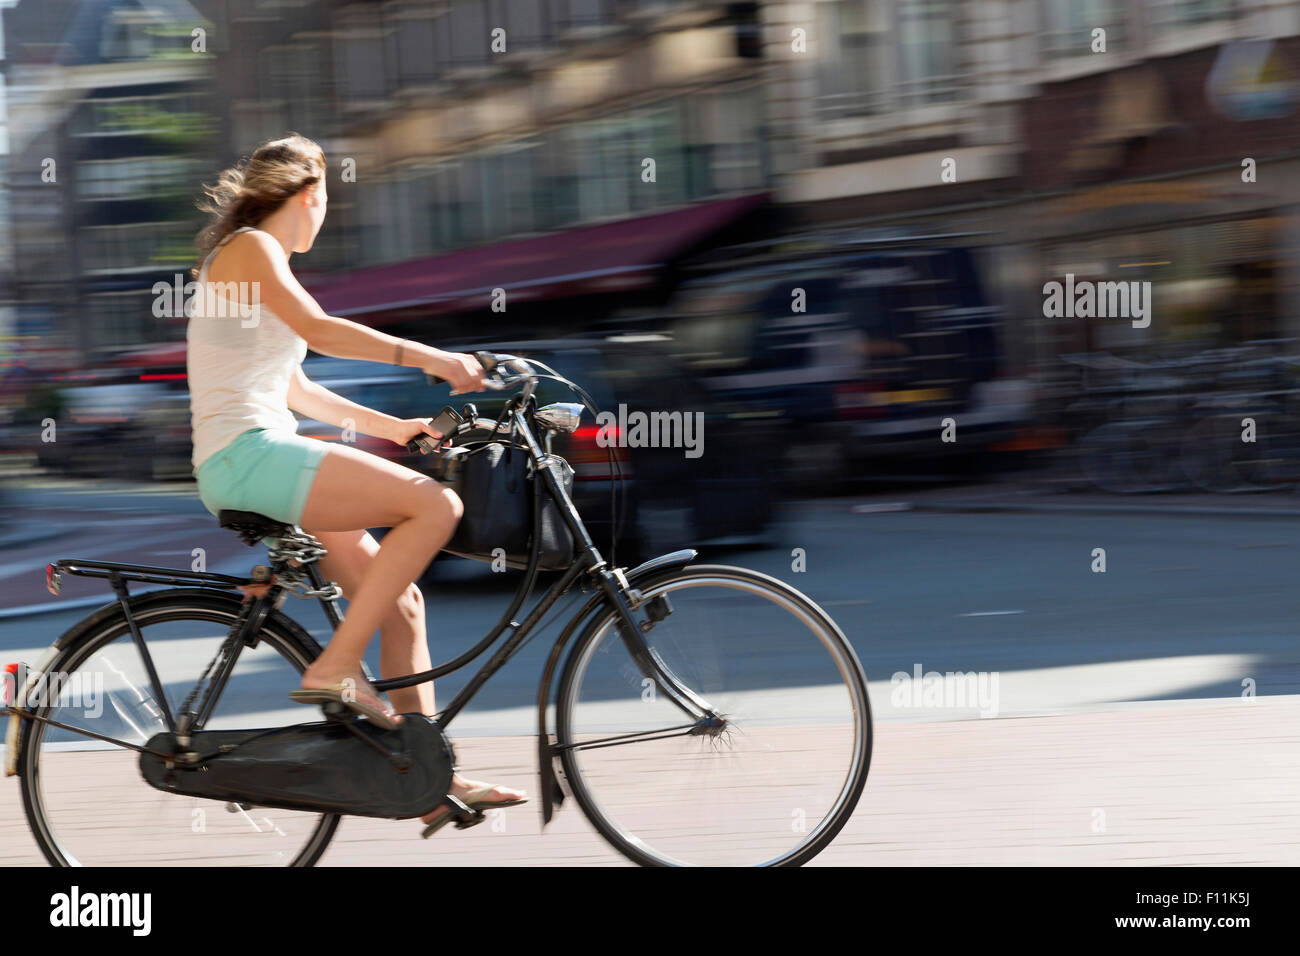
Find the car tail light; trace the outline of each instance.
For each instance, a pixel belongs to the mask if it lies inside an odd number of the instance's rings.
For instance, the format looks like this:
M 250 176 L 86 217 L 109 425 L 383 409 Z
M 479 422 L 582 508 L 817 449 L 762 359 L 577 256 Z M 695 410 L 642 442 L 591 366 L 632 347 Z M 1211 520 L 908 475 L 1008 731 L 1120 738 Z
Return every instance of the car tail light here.
M 884 390 L 884 382 L 851 382 L 836 385 L 834 391 L 834 402 L 839 418 L 865 418 L 883 416 L 886 406 L 877 400 L 876 395 Z
M 575 480 L 609 480 L 615 477 L 609 464 L 611 450 L 620 474 L 625 477 L 630 475 L 629 461 L 626 448 L 622 444 L 620 432 L 616 426 L 585 425 L 576 429 L 572 434 L 566 458 L 575 471 Z M 597 438 L 605 432 L 604 445 Z

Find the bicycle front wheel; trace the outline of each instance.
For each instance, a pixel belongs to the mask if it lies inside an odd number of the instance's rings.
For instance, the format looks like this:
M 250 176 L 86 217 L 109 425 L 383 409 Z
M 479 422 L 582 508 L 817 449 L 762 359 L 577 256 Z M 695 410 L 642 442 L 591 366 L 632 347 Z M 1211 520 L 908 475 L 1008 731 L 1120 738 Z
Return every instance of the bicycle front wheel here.
M 62 653 L 51 663 L 40 702 L 30 708 L 38 720 L 25 720 L 21 754 L 22 794 L 31 831 L 47 860 L 54 866 L 228 865 L 311 866 L 320 858 L 337 827 L 339 816 L 238 805 L 162 792 L 144 782 L 137 752 L 76 732 L 82 730 L 139 747 L 155 734 L 170 729 L 164 714 L 176 714 L 207 661 L 213 657 L 240 613 L 238 596 L 193 588 L 138 595 L 130 601 L 146 653 L 141 652 L 120 609 L 108 606 L 61 637 Z M 301 706 L 290 704 L 268 712 L 267 702 L 280 700 L 319 651 L 313 640 L 285 616 L 274 612 L 258 630 L 256 647 L 242 647 L 206 728 L 211 730 L 279 726 L 307 716 Z M 155 694 L 146 654 L 168 703 L 164 710 Z M 45 720 L 78 729 L 63 729 Z
M 569 786 L 590 821 L 617 850 L 641 865 L 800 866 L 821 851 L 847 823 L 865 786 L 871 753 L 872 731 L 866 679 L 854 651 L 833 621 L 811 600 L 779 580 L 744 569 L 716 566 L 690 566 L 662 573 L 637 586 L 648 602 L 663 596 L 659 611 L 671 611 L 644 634 L 646 643 L 678 680 L 724 719 L 720 732 L 704 733 L 640 671 L 620 638 L 613 609 L 602 609 L 584 629 L 566 663 L 557 700 L 557 744 Z

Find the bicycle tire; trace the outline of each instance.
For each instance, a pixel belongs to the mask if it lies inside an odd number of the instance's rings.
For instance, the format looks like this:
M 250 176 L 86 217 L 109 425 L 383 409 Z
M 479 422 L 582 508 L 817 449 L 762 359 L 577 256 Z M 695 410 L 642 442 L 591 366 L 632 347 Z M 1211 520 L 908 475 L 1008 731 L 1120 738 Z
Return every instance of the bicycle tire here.
M 140 594 L 128 600 L 134 617 L 141 626 L 162 621 L 202 621 L 211 623 L 214 616 L 232 624 L 241 606 L 240 598 L 232 593 L 200 588 L 178 588 Z M 59 867 L 74 866 L 42 812 L 39 757 L 41 748 L 33 745 L 33 735 L 38 732 L 38 721 L 23 720 L 19 758 L 22 798 L 29 829 L 49 864 Z M 121 636 L 128 629 L 127 618 L 117 603 L 107 605 L 71 627 L 55 643 L 61 650 L 48 667 L 47 672 L 71 672 L 99 649 Z M 310 635 L 288 617 L 277 611 L 270 614 L 259 630 L 259 636 L 282 653 L 286 648 L 298 657 L 288 661 L 301 671 L 322 652 L 320 647 Z M 336 831 L 342 815 L 323 814 L 302 849 L 287 865 L 308 868 L 318 862 Z M 34 709 L 36 716 L 44 716 L 51 708 L 50 702 Z
M 855 704 L 856 734 L 853 769 L 840 793 L 838 806 L 820 825 L 813 838 L 766 866 L 800 866 L 817 855 L 838 835 L 852 815 L 866 785 L 874 736 L 865 674 L 853 648 L 832 618 L 809 598 L 778 579 L 743 568 L 715 565 L 687 565 L 664 571 L 637 583 L 638 590 L 649 598 L 661 587 L 692 579 L 713 580 L 724 577 L 776 593 L 814 619 L 837 648 L 847 669 L 849 688 Z M 673 865 L 643 849 L 644 845 L 634 834 L 630 840 L 602 811 L 587 784 L 570 745 L 574 743 L 573 696 L 587 646 L 602 635 L 615 613 L 606 603 L 596 611 L 577 638 L 565 662 L 559 684 L 556 715 L 556 736 L 564 775 L 583 813 L 606 841 L 627 858 L 643 866 Z

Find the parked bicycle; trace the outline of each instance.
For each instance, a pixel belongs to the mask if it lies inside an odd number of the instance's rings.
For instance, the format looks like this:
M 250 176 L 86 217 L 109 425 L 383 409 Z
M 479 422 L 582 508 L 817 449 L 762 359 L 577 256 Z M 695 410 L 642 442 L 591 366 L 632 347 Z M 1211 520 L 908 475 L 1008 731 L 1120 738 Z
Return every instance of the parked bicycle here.
M 1051 479 L 1119 494 L 1136 494 L 1197 490 L 1226 493 L 1286 490 L 1300 482 L 1300 391 L 1294 379 L 1298 363 L 1295 356 L 1260 354 L 1262 347 L 1250 343 L 1233 348 L 1208 350 L 1193 355 L 1144 364 L 1104 353 L 1060 356 L 1064 362 L 1085 370 L 1082 380 L 1061 413 L 1077 440 L 1061 452 Z
M 245 512 L 221 512 L 220 521 L 250 544 L 265 540 L 270 561 L 246 577 L 96 561 L 60 560 L 47 567 L 47 586 L 57 594 L 64 574 L 107 579 L 117 598 L 59 637 L 34 667 L 10 666 L 14 691 L 7 731 L 6 772 L 19 774 L 26 817 L 41 851 L 53 866 L 211 863 L 311 866 L 320 859 L 345 814 L 407 820 L 447 804 L 461 828 L 484 820 L 446 792 L 456 763 L 446 731 L 487 681 L 535 635 L 574 606 L 545 661 L 535 701 L 543 826 L 568 794 L 617 851 L 639 864 L 800 865 L 824 849 L 848 821 L 866 784 L 873 731 L 865 675 L 854 651 L 834 621 L 809 598 L 776 578 L 741 568 L 695 563 L 695 550 L 675 551 L 629 569 L 612 566 L 592 542 L 567 490 L 572 471 L 549 451 L 551 437 L 576 429 L 585 406 L 568 402 L 537 408 L 533 390 L 542 377 L 579 388 L 543 364 L 508 355 L 478 353 L 494 389 L 518 388 L 495 421 L 480 418 L 467 405 L 447 433 L 450 449 L 432 448 L 467 475 L 473 458 L 481 474 L 516 482 L 522 460 L 533 525 L 520 560 L 526 572 L 501 619 L 477 644 L 453 659 L 418 674 L 371 681 L 380 693 L 440 678 L 496 648 L 450 703 L 433 718 L 411 713 L 395 730 L 384 730 L 330 703 L 321 722 L 291 723 L 298 706 L 275 704 L 322 649 L 282 608 L 287 594 L 318 600 L 332 626 L 339 625 L 339 589 L 319 574 L 320 543 L 301 529 Z M 468 506 L 454 545 L 494 515 Z M 561 573 L 521 618 L 542 570 Z M 131 584 L 162 584 L 169 588 L 131 594 Z

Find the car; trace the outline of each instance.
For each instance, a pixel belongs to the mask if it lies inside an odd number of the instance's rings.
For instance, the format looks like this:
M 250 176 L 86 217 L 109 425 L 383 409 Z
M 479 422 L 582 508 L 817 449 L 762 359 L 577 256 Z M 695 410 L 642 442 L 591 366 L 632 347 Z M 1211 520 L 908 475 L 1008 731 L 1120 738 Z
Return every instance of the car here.
M 871 253 L 844 249 L 798 260 L 772 261 L 689 280 L 675 294 L 667 327 L 678 358 L 714 392 L 731 398 L 755 414 L 778 418 L 791 427 L 785 474 L 795 482 L 835 486 L 873 460 L 910 456 L 973 455 L 1015 436 L 1033 413 L 1029 380 L 1007 374 L 999 310 L 986 300 L 971 248 L 901 248 Z M 941 424 L 952 418 L 954 442 L 941 441 Z
M 62 411 L 54 420 L 53 441 L 34 440 L 38 464 L 45 469 L 70 476 L 138 480 L 152 480 L 153 419 L 151 410 L 161 404 L 166 388 L 159 383 L 116 382 L 62 387 L 58 390 Z

